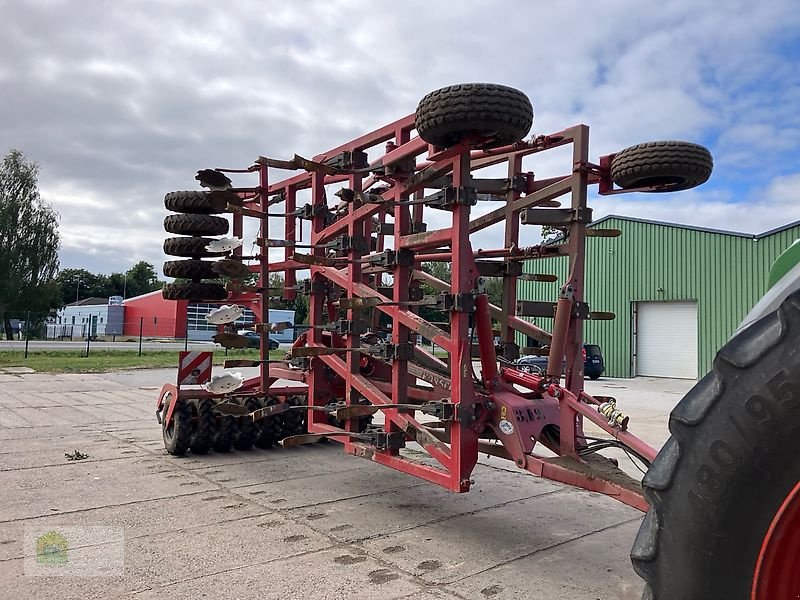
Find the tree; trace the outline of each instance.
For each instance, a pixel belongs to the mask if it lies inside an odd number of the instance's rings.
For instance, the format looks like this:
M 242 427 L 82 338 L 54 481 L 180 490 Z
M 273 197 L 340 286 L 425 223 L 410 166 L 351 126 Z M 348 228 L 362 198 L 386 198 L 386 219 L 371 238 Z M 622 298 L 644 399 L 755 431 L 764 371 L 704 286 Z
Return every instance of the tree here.
M 551 226 L 545 225 L 541 227 L 542 243 L 548 244 L 563 236 L 565 232 L 560 229 Z
M 50 204 L 41 199 L 38 187 L 39 165 L 28 161 L 20 150 L 12 149 L 4 158 L 0 167 L 0 316 L 8 339 L 12 337 L 10 320 L 6 316 L 9 311 L 33 310 L 38 311 L 46 310 L 58 305 L 57 287 L 51 283 L 58 270 L 60 240 L 58 230 L 59 215 Z
M 126 275 L 127 281 L 125 294 L 128 298 L 148 293 L 161 288 L 163 284 L 159 281 L 155 270 L 153 264 L 143 261 L 139 261 L 127 271 Z
M 64 305 L 76 302 L 76 300 L 84 299 L 92 297 L 99 297 L 103 298 L 108 296 L 109 278 L 102 274 L 95 274 L 91 273 L 85 269 L 68 268 L 60 271 L 56 279 L 61 291 L 61 304 Z

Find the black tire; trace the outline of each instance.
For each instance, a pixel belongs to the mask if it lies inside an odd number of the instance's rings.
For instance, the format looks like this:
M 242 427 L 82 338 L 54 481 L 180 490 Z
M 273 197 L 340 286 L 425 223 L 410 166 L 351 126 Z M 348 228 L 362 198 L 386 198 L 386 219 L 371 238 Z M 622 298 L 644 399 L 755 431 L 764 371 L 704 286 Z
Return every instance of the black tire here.
M 677 141 L 659 141 L 640 144 L 626 148 L 615 155 L 611 164 L 611 178 L 619 188 L 628 189 L 659 185 L 670 186 L 658 192 L 669 192 L 689 189 L 700 185 L 709 179 L 713 169 L 713 159 L 708 149 L 696 144 Z
M 254 443 L 257 447 L 266 449 L 272 447 L 281 439 L 283 431 L 283 415 L 279 414 L 255 422 L 258 426 L 258 433 Z M 275 406 L 278 402 L 277 397 L 269 396 L 259 400 L 259 407 Z
M 533 120 L 533 109 L 529 98 L 521 91 L 502 85 L 479 83 L 448 86 L 434 91 L 422 98 L 417 107 L 415 117 L 417 133 L 426 142 L 443 147 L 450 147 L 466 139 L 474 139 L 478 148 L 493 148 L 518 142 L 529 133 Z
M 162 289 L 162 295 L 165 300 L 186 300 L 192 302 L 207 302 L 221 301 L 227 299 L 227 292 L 222 284 L 208 283 L 186 282 L 184 283 L 165 283 Z
M 191 404 L 192 410 L 194 418 L 190 443 L 190 449 L 193 454 L 206 454 L 212 447 L 216 430 L 216 415 L 213 409 L 215 402 L 209 398 L 195 399 Z
M 183 455 L 189 450 L 192 433 L 192 411 L 190 406 L 185 400 L 171 399 L 170 402 L 177 401 L 172 420 L 169 426 L 166 425 L 166 416 L 169 406 L 166 399 L 162 414 L 162 434 L 165 448 L 169 454 L 179 456 Z
M 213 202 L 209 196 L 209 193 L 204 191 L 176 191 L 165 194 L 164 203 L 167 210 L 179 213 L 190 213 L 211 215 L 225 212 L 225 206 L 221 206 L 219 202 Z
M 284 413 L 282 437 L 288 437 L 294 435 L 299 435 L 307 433 L 307 410 L 289 410 Z M 293 406 L 306 405 L 305 397 L 297 396 L 290 396 L 286 401 Z
M 234 417 L 228 416 L 219 416 L 217 422 L 217 426 L 212 445 L 215 452 L 227 452 L 231 449 L 236 431 L 236 422 Z
M 238 450 L 246 451 L 252 448 L 259 433 L 259 429 L 254 421 L 249 417 L 239 417 L 237 420 L 237 426 L 233 441 L 233 447 Z M 261 407 L 258 400 L 254 398 L 249 398 L 244 402 L 244 406 L 251 412 Z
M 643 597 L 650 600 L 749 599 L 757 556 L 777 509 L 800 479 L 800 456 L 796 447 L 800 436 L 800 291 L 789 296 L 778 309 L 733 338 L 719 351 L 712 369 L 671 412 L 669 427 L 672 435 L 656 458 L 642 482 L 651 507 L 641 527 L 631 553 L 634 568 L 648 583 Z
M 206 249 L 206 245 L 215 240 L 211 238 L 199 237 L 174 237 L 165 239 L 163 246 L 164 253 L 171 256 L 186 257 L 211 257 L 222 256 L 228 254 L 224 252 L 212 252 Z
M 224 235 L 228 233 L 229 229 L 229 224 L 226 218 L 202 214 L 173 214 L 165 216 L 164 223 L 164 228 L 167 232 L 182 235 L 196 236 L 211 235 Z
M 214 263 L 195 259 L 178 261 L 168 261 L 163 264 L 163 272 L 165 276 L 177 278 L 194 280 L 207 279 L 218 279 L 221 277 L 211 268 Z
M 600 377 L 600 375 L 594 374 L 588 376 L 591 378 L 589 379 L 594 380 L 598 380 Z

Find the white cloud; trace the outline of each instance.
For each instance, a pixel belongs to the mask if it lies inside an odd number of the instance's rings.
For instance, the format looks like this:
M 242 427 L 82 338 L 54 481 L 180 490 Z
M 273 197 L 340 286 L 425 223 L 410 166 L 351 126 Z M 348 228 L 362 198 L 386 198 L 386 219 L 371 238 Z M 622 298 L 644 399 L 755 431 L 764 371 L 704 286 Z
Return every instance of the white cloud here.
M 61 213 L 65 265 L 120 271 L 141 258 L 160 263 L 164 192 L 194 187 L 194 170 L 214 166 L 247 166 L 259 153 L 287 159 L 293 154 L 313 155 L 411 112 L 422 95 L 442 85 L 467 81 L 492 81 L 512 85 L 530 94 L 536 111 L 535 132 L 548 133 L 582 121 L 592 126 L 592 157 L 649 139 L 680 138 L 706 142 L 714 151 L 717 168 L 710 184 L 693 192 L 667 196 L 598 198 L 596 215 L 604 211 L 738 229 L 796 216 L 791 200 L 771 210 L 800 168 L 797 158 L 800 147 L 800 76 L 792 44 L 800 19 L 794 0 L 775 0 L 769 3 L 669 0 L 655 4 L 636 0 L 608 0 L 599 11 L 578 0 L 550 3 L 474 0 L 389 4 L 355 0 L 321 0 L 265 6 L 254 0 L 225 4 L 213 2 L 84 2 L 4 3 L 4 35 L 0 40 L 0 85 L 11 92 L 0 97 L 0 120 L 4 125 L 3 144 L 20 148 L 42 165 L 41 189 Z M 563 158 L 542 156 L 525 162 L 540 177 L 565 171 Z M 484 231 L 472 245 L 486 247 L 503 245 L 500 235 Z

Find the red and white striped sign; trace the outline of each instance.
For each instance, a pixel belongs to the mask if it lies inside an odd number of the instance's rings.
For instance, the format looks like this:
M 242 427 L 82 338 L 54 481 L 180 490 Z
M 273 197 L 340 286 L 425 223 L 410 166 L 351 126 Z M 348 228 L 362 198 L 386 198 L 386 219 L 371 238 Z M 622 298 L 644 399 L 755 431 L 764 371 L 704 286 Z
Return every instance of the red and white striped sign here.
M 195 385 L 208 382 L 211 378 L 213 352 L 181 351 L 179 355 L 178 386 L 185 385 Z

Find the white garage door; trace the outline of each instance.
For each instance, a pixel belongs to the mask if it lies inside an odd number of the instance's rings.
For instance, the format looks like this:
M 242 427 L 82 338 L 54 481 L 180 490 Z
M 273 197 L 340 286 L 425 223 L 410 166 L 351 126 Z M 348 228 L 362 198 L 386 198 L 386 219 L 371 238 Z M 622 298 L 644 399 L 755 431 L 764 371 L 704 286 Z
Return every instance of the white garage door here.
M 697 379 L 697 331 L 698 327 L 696 302 L 638 302 L 637 306 L 636 321 L 636 374 L 643 376 L 684 378 Z

